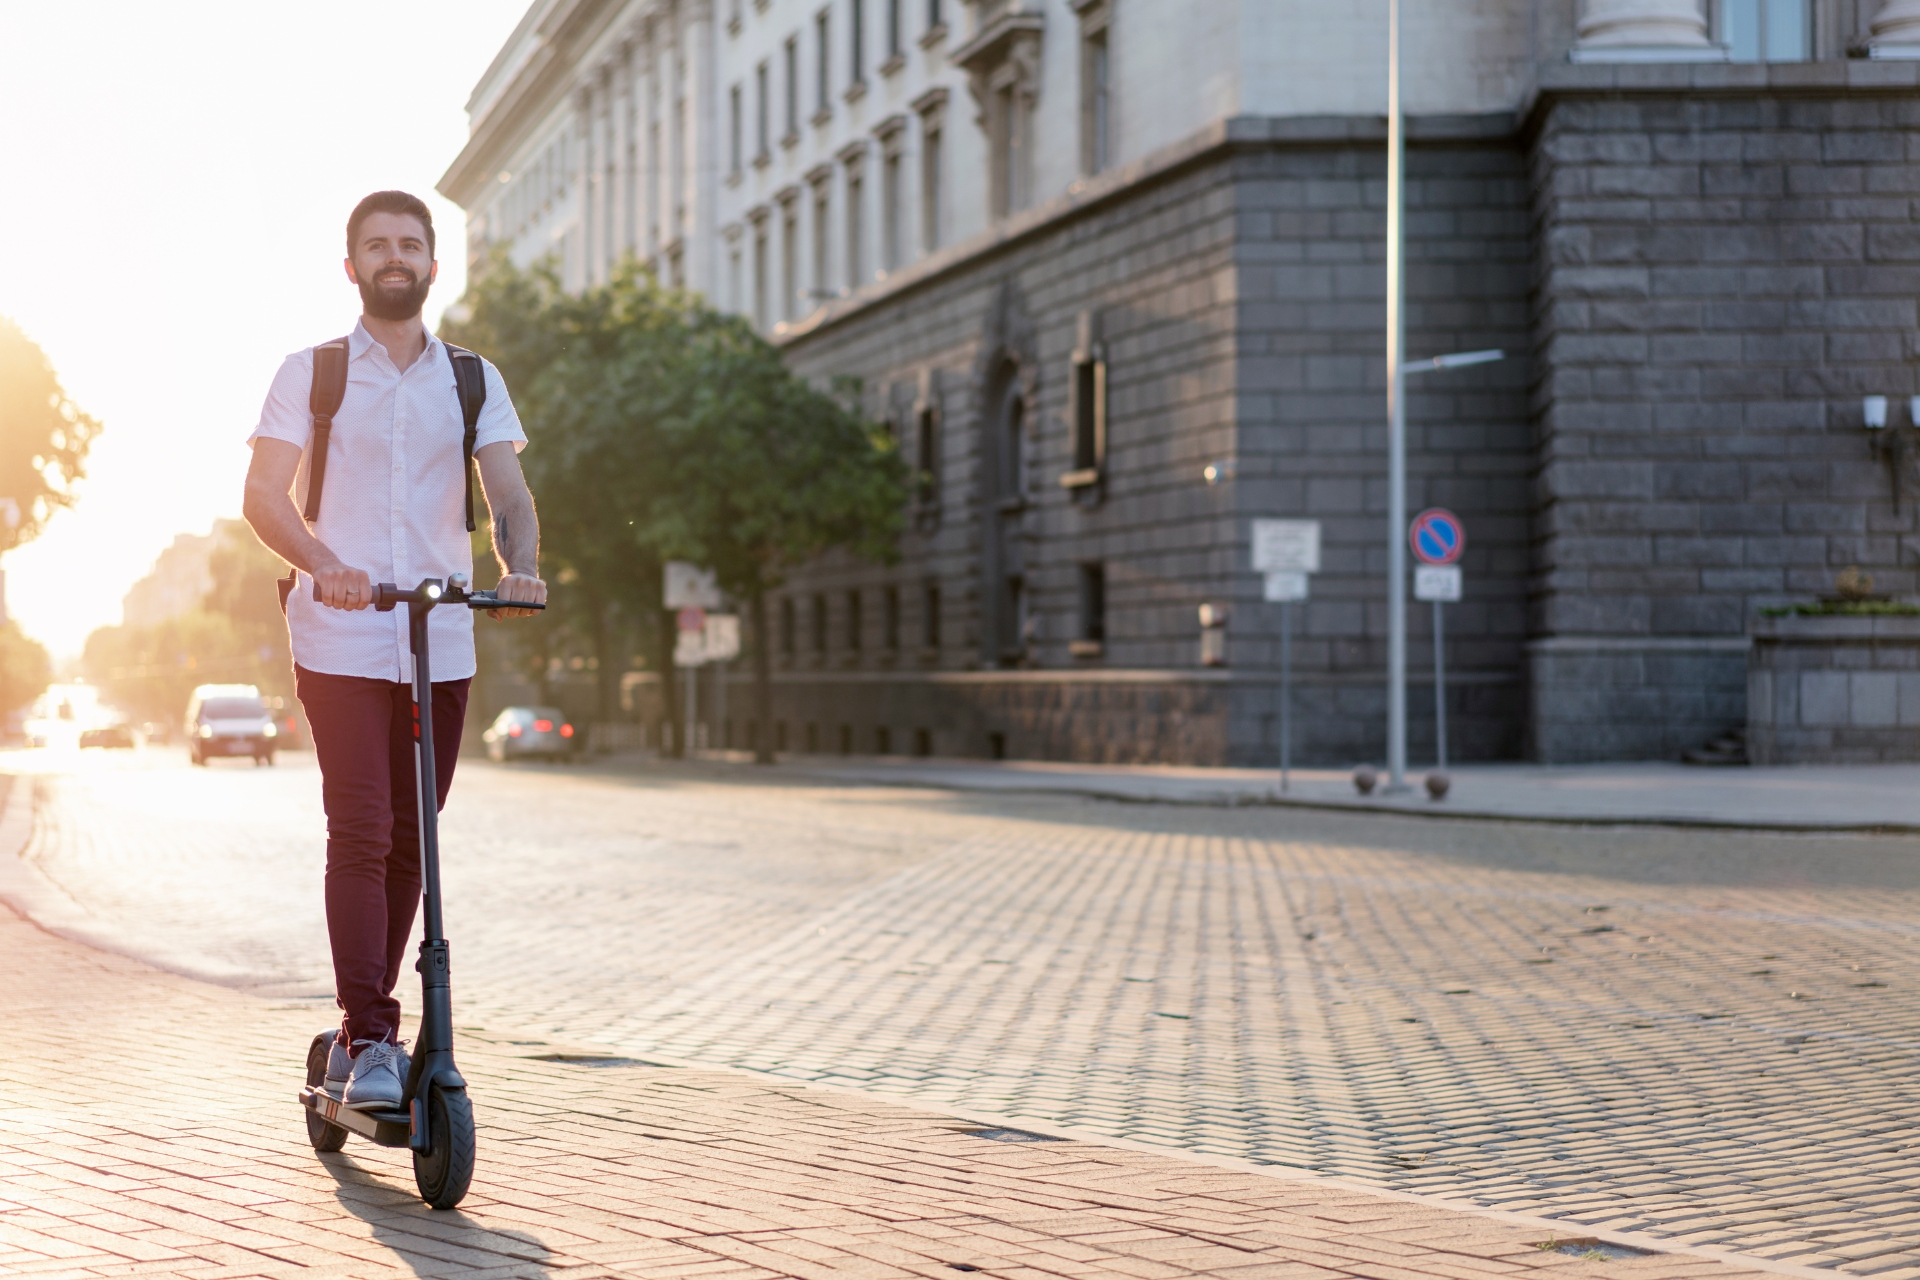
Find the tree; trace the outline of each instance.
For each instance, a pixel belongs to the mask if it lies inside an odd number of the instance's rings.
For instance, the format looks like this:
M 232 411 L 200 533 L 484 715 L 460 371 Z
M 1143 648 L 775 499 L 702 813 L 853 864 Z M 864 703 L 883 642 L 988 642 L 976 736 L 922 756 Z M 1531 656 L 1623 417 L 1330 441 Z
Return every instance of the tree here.
M 83 477 L 85 458 L 102 425 L 73 404 L 61 387 L 49 360 L 14 322 L 0 316 L 0 499 L 12 498 L 17 510 L 17 524 L 0 519 L 0 553 L 36 538 L 55 511 L 76 501 L 75 482 Z
M 5 717 L 29 705 L 51 682 L 52 669 L 47 651 L 41 644 L 22 632 L 15 622 L 0 623 L 0 717 Z
M 850 402 L 819 391 L 787 369 L 778 352 L 741 319 L 723 315 L 693 295 L 668 289 L 630 261 L 603 285 L 568 296 L 548 268 L 521 270 L 497 256 L 469 293 L 466 319 L 446 330 L 450 339 L 486 353 L 516 385 L 516 403 L 537 445 L 527 453 L 527 472 L 540 506 L 544 549 L 551 564 L 576 576 L 575 604 L 562 606 L 577 634 L 598 651 L 603 692 L 625 664 L 613 649 L 616 621 L 639 626 L 663 677 L 671 676 L 672 620 L 662 606 L 662 568 L 667 559 L 691 559 L 714 570 L 722 588 L 746 603 L 751 613 L 756 682 L 757 757 L 771 763 L 771 677 L 765 598 L 789 570 L 837 547 L 877 559 L 892 559 L 904 514 L 906 470 L 890 437 L 862 419 Z M 674 681 L 662 679 L 671 716 Z

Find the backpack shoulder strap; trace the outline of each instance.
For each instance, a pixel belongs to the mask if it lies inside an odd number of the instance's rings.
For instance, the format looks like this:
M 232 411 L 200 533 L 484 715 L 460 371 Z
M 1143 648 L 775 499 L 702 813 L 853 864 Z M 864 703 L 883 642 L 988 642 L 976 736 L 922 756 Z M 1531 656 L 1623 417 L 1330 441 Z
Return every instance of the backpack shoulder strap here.
M 452 364 L 464 425 L 463 448 L 463 474 L 466 486 L 465 503 L 467 531 L 473 532 L 476 528 L 473 492 L 473 461 L 477 432 L 477 423 L 486 399 L 485 371 L 482 359 L 476 353 L 444 342 Z
M 310 524 L 317 520 L 320 508 L 332 421 L 343 400 L 346 388 L 349 351 L 349 337 L 341 337 L 313 347 L 313 372 L 309 406 L 313 422 L 313 435 L 310 453 L 309 478 L 304 518 Z

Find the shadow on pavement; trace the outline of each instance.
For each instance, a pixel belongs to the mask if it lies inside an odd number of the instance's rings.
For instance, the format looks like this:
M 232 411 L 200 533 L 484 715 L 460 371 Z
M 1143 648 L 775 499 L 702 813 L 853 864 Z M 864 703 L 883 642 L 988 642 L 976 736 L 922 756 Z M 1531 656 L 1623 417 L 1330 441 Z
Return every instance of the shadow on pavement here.
M 557 1264 L 549 1263 L 555 1252 L 531 1233 L 488 1226 L 460 1210 L 433 1210 L 421 1202 L 410 1185 L 400 1184 L 390 1172 L 365 1165 L 349 1152 L 315 1154 L 318 1161 L 337 1182 L 336 1199 L 342 1209 L 369 1224 L 373 1240 L 391 1251 L 394 1264 L 407 1266 L 420 1276 L 446 1276 L 450 1262 L 490 1273 L 532 1279 L 552 1275 Z

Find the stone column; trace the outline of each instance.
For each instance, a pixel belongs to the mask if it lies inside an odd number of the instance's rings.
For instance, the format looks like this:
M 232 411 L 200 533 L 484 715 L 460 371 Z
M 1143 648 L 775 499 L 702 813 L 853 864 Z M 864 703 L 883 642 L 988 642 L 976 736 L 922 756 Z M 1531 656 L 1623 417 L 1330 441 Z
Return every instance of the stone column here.
M 1709 43 L 1707 20 L 1700 0 L 1584 0 L 1571 59 L 1577 62 L 1634 61 L 1721 61 L 1727 57 L 1725 48 Z M 1896 4 L 1920 0 L 1893 0 Z
M 1876 15 L 1870 26 L 1868 50 L 1871 57 L 1893 59 L 1920 59 L 1920 0 L 1889 0 Z

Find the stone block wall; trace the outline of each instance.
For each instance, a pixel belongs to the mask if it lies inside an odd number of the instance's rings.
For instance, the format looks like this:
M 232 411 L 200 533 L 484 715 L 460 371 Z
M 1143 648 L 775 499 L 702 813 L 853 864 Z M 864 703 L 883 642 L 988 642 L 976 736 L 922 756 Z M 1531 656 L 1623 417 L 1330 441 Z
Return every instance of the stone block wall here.
M 1530 750 L 1542 760 L 1671 755 L 1678 726 L 1701 738 L 1745 719 L 1728 696 L 1740 676 L 1725 643 L 1742 636 L 1756 608 L 1829 590 L 1838 571 L 1857 564 L 1898 595 L 1920 587 L 1905 541 L 1917 531 L 1911 504 L 1894 513 L 1888 475 L 1860 429 L 1861 396 L 1913 394 L 1920 274 L 1920 115 L 1913 70 L 1814 64 L 1776 67 L 1578 67 L 1553 71 L 1530 127 L 1536 258 L 1534 407 L 1538 432 L 1532 633 L 1560 647 L 1534 651 Z M 1610 644 L 1657 641 L 1671 658 L 1691 648 L 1687 671 L 1664 683 Z
M 1920 760 L 1920 617 L 1783 617 L 1756 618 L 1748 677 L 1747 749 L 1756 764 L 1893 762 Z

